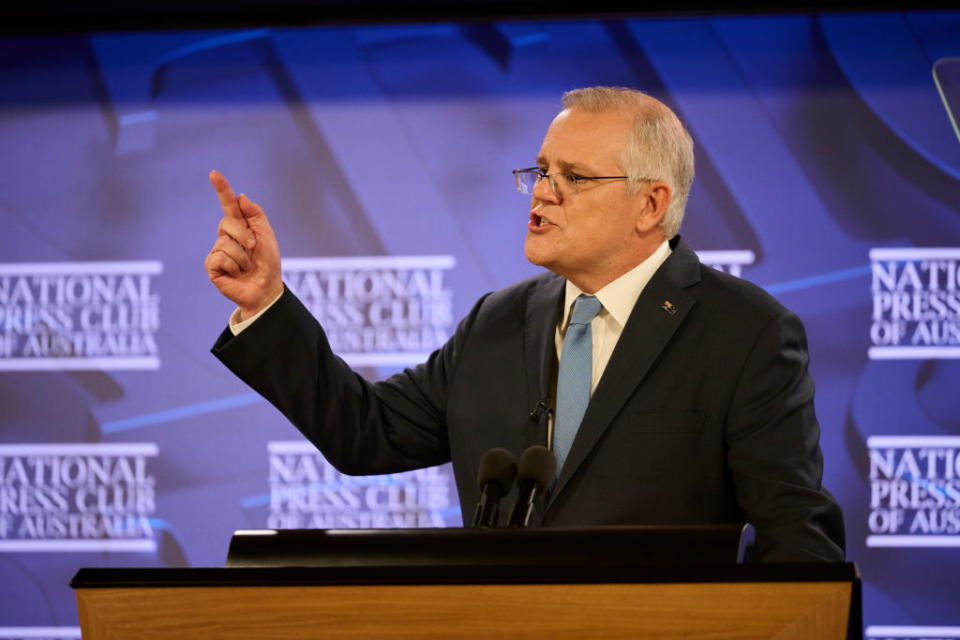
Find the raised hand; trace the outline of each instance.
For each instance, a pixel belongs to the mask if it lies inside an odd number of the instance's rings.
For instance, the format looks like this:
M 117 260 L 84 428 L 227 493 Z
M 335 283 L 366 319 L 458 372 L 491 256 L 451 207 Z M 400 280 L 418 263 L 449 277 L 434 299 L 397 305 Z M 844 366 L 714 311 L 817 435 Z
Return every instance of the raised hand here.
M 249 318 L 266 306 L 283 292 L 280 254 L 276 237 L 262 208 L 244 195 L 236 196 L 226 178 L 217 171 L 211 171 L 209 178 L 217 193 L 223 212 L 223 217 L 219 222 L 217 239 L 205 260 L 205 268 L 211 281 L 224 296 L 237 304 L 240 309 L 242 319 Z

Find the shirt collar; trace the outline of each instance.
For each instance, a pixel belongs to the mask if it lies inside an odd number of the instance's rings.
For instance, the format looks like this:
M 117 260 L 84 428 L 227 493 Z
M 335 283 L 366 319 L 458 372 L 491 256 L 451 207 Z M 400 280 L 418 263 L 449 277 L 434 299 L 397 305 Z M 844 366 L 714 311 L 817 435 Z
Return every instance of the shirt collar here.
M 672 252 L 669 245 L 669 241 L 665 240 L 648 258 L 629 271 L 609 283 L 593 294 L 601 303 L 603 307 L 601 314 L 605 312 L 623 329 L 642 291 L 655 273 Z M 578 296 L 585 293 L 567 279 L 565 294 L 564 311 L 560 327 L 566 327 L 573 304 Z

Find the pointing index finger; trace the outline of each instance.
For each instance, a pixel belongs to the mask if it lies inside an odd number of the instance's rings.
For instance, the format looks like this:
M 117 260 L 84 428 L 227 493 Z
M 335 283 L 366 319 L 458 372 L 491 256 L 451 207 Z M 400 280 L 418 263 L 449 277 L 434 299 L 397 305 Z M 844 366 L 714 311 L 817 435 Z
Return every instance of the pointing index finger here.
M 237 198 L 226 178 L 219 172 L 215 170 L 210 172 L 209 179 L 216 191 L 223 211 L 225 216 L 231 217 L 243 220 L 244 218 L 241 212 Z

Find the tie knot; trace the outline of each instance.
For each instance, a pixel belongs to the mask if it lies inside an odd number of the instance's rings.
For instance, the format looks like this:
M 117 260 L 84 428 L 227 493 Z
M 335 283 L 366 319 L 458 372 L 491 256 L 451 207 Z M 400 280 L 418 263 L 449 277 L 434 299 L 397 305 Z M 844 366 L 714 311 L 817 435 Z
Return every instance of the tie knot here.
M 600 301 L 595 297 L 582 294 L 575 301 L 570 320 L 570 324 L 589 324 L 602 308 Z

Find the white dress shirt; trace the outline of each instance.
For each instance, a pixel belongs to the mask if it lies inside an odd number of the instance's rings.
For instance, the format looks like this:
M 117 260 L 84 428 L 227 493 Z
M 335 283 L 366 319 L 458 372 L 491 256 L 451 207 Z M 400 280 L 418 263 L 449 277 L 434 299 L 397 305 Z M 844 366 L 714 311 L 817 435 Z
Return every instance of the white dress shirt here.
M 631 270 L 609 283 L 593 294 L 599 300 L 603 307 L 597 316 L 591 321 L 592 354 L 591 396 L 599 382 L 627 321 L 641 293 L 654 274 L 672 252 L 669 246 L 669 242 L 665 240 L 648 258 Z M 578 296 L 584 293 L 575 285 L 567 280 L 564 307 L 564 313 L 556 329 L 555 342 L 557 357 L 559 362 L 564 337 L 573 305 Z

